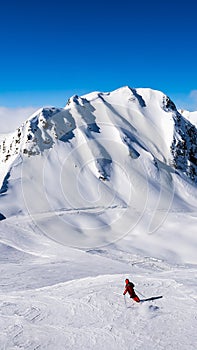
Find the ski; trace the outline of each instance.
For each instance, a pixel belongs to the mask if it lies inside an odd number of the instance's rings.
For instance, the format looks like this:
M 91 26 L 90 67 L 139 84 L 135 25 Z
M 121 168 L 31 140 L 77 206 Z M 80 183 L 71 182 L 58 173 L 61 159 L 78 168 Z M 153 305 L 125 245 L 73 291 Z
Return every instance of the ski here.
M 141 299 L 140 302 L 151 301 L 162 298 L 164 296 L 155 296 L 157 297 L 152 297 L 144 299 Z

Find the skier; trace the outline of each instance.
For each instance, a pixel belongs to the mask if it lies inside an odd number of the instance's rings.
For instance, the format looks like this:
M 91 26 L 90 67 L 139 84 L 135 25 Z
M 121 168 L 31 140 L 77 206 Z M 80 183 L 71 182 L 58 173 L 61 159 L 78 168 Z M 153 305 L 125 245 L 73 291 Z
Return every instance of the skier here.
M 126 282 L 124 293 L 123 291 L 123 295 L 124 295 L 128 292 L 130 296 L 130 299 L 131 297 L 134 301 L 139 302 L 140 302 L 140 300 L 138 296 L 136 294 L 134 290 L 134 284 L 131 282 L 130 282 L 128 278 L 126 279 L 125 280 L 125 284 Z

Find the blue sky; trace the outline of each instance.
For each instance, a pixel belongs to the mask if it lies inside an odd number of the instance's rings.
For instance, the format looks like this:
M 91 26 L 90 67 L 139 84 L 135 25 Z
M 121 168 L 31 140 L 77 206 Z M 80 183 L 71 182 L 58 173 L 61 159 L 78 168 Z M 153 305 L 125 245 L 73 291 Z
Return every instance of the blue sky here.
M 196 27 L 197 9 L 197 4 L 194 0 L 190 0 L 181 2 L 176 0 L 154 1 L 97 1 L 49 1 L 42 0 L 16 1 L 10 0 L 1 2 L 0 23 L 1 51 L 0 60 L 0 106 L 17 107 L 51 105 L 64 106 L 68 97 L 74 94 L 83 94 L 94 90 L 109 91 L 125 85 L 133 87 L 148 87 L 160 90 L 167 94 L 179 105 L 192 110 L 197 108 L 197 31 Z

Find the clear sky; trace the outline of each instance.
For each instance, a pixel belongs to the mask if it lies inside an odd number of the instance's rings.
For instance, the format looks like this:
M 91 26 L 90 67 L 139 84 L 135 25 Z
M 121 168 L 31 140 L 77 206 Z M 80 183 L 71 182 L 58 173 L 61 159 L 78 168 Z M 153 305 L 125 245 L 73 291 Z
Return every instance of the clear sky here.
M 183 107 L 187 107 L 191 110 L 197 108 L 197 2 L 193 0 L 182 1 L 174 0 L 156 1 L 135 0 L 109 1 L 47 0 L 25 0 L 0 1 L 0 93 L 0 106 L 9 107 L 18 107 L 48 105 L 64 106 L 68 97 L 74 94 L 83 94 L 94 90 L 109 91 L 125 85 L 133 87 L 148 87 L 162 91 L 168 95 L 177 103 L 182 101 Z

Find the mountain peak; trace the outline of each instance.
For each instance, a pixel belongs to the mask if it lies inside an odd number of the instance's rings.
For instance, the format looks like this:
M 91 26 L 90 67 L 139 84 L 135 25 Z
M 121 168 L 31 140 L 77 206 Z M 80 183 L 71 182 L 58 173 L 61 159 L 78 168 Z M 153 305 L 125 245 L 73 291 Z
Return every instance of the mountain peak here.
M 70 98 L 65 108 L 46 107 L 40 109 L 32 115 L 10 136 L 1 142 L 0 147 L 0 161 L 11 163 L 18 155 L 23 156 L 33 156 L 41 154 L 45 151 L 51 149 L 57 142 L 72 143 L 79 142 L 79 135 L 83 135 L 84 142 L 98 143 L 98 136 L 102 141 L 103 134 L 110 138 L 106 125 L 111 125 L 111 129 L 116 135 L 117 140 L 126 147 L 130 155 L 136 155 L 141 153 L 141 149 L 145 149 L 153 158 L 163 162 L 180 170 L 196 181 L 197 173 L 195 156 L 196 152 L 196 129 L 186 120 L 181 115 L 177 110 L 175 105 L 168 96 L 159 91 L 140 88 L 136 89 L 128 86 L 124 86 L 111 92 L 95 92 L 81 96 L 75 95 Z M 94 154 L 98 155 L 103 153 L 101 149 Z M 111 160 L 111 155 L 107 157 Z
M 197 160 L 196 161 L 197 146 L 196 128 L 178 112 L 172 101 L 162 92 L 146 89 L 124 87 L 111 92 L 96 92 L 81 96 L 73 96 L 65 108 L 48 107 L 40 109 L 26 120 L 15 132 L 4 139 L 0 144 L 0 220 L 16 215 L 29 215 L 34 218 L 39 227 L 54 239 L 69 245 L 88 247 L 108 243 L 120 238 L 123 226 L 125 233 L 133 229 L 138 236 L 137 224 L 144 215 L 143 233 L 156 230 L 160 223 L 164 221 L 167 210 L 183 210 L 192 211 L 196 206 Z M 149 225 L 150 213 L 155 215 Z

